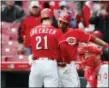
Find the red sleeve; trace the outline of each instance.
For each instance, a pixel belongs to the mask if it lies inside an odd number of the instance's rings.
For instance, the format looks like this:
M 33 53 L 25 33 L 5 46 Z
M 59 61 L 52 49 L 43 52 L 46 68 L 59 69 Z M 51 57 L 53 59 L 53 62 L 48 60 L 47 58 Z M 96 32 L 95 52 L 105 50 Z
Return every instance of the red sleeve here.
M 81 42 L 85 42 L 94 41 L 95 39 L 96 38 L 92 35 L 83 31 L 78 29 L 77 33 L 79 41 Z
M 84 6 L 83 9 L 83 15 L 85 27 L 88 27 L 89 23 L 90 15 L 90 11 L 88 7 L 86 6 Z
M 70 54 L 68 52 L 68 45 L 65 38 L 64 34 L 62 32 L 58 32 L 56 36 L 59 46 L 60 46 L 61 56 L 66 63 L 70 63 L 71 59 Z

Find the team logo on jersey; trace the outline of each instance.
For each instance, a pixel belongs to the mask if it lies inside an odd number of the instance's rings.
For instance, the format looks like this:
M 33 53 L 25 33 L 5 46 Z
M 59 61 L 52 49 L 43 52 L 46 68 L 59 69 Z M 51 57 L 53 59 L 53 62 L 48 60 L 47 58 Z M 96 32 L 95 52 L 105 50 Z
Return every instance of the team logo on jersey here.
M 68 44 L 70 45 L 74 45 L 78 42 L 77 41 L 75 37 L 68 37 L 67 40 Z

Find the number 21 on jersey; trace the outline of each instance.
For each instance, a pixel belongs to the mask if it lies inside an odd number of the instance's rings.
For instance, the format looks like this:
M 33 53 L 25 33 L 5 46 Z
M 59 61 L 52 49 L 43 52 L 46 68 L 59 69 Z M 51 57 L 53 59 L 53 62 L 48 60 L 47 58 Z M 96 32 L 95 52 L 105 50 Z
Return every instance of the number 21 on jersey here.
M 48 49 L 48 44 L 47 40 L 48 42 L 48 37 L 47 36 L 41 37 L 43 36 L 37 36 L 36 39 L 37 43 L 36 41 L 36 48 L 37 50 L 44 49 Z M 39 45 L 43 42 L 44 44 L 44 46 Z

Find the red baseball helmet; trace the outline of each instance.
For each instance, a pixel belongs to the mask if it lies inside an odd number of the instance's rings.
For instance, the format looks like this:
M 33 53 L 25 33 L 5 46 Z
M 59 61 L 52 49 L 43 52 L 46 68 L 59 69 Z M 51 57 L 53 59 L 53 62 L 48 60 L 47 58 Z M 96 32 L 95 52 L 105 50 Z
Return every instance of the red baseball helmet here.
M 41 13 L 41 18 L 48 18 L 46 17 L 52 18 L 53 16 L 53 12 L 50 10 L 52 9 L 46 8 L 42 10 Z
M 94 30 L 93 35 L 101 39 L 103 38 L 103 33 L 100 31 L 95 31 Z
M 82 60 L 82 64 L 86 66 L 91 66 L 91 67 L 95 66 L 96 55 L 93 55 L 93 54 L 97 54 L 97 55 L 102 54 L 102 49 L 100 47 L 89 44 L 89 45 L 82 47 L 81 51 L 80 53 L 79 51 L 80 55 L 82 51 L 83 54 L 88 53 L 92 53 L 92 55 L 88 55 L 90 56 L 84 55 L 86 56 L 82 59 L 80 60 Z M 83 59 L 84 59 L 84 60 L 83 61 Z
M 89 52 L 97 54 L 102 54 L 102 49 L 100 47 L 96 46 L 88 45 L 86 48 L 86 52 Z
M 102 54 L 102 49 L 99 47 L 94 45 L 88 44 L 90 45 L 84 46 L 78 49 L 78 53 L 80 54 L 84 54 L 88 52 L 96 54 Z
M 71 19 L 71 15 L 67 13 L 64 13 L 64 12 L 60 14 L 59 19 L 61 21 L 68 23 L 70 23 Z

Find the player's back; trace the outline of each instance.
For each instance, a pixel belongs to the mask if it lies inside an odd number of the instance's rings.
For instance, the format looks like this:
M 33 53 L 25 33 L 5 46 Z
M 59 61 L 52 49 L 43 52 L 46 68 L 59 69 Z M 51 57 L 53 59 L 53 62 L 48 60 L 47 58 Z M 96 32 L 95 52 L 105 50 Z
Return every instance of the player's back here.
M 54 58 L 58 59 L 60 58 L 60 54 L 59 43 L 61 41 L 60 37 L 61 38 L 62 33 L 58 30 L 55 28 L 51 26 L 40 25 L 38 26 L 37 26 L 30 31 L 30 35 L 32 47 L 33 57 L 37 59 L 39 57 L 43 57 Z

